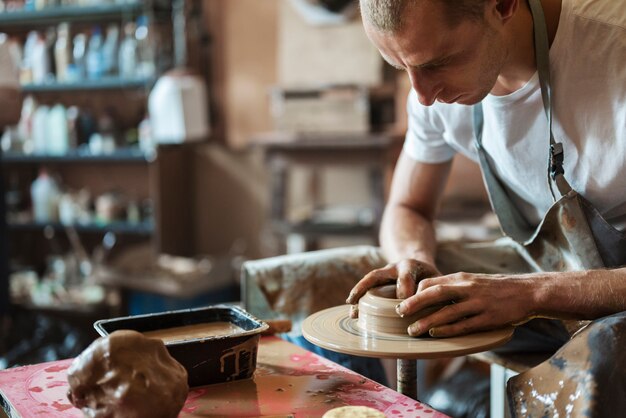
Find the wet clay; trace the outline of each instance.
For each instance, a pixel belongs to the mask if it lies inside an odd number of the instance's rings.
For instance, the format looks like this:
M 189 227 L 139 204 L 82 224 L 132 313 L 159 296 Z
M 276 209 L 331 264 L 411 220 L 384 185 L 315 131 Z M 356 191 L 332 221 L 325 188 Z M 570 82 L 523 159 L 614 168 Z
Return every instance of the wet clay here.
M 67 377 L 69 384 L 68 398 L 73 405 L 82 410 L 86 417 L 101 418 L 175 418 L 183 406 L 188 392 L 187 373 L 183 366 L 171 357 L 162 341 L 146 337 L 139 332 L 127 330 L 121 330 L 99 339 L 94 342 L 74 360 L 68 371 Z
M 214 336 L 231 335 L 238 334 L 246 331 L 242 328 L 230 322 L 219 321 L 217 322 L 205 323 L 192 325 L 168 328 L 152 331 L 142 332 L 146 337 L 153 338 L 159 338 L 165 343 L 177 341 L 184 341 L 208 337 Z
M 626 346 L 626 313 L 622 312 L 593 322 L 575 336 L 548 360 L 533 368 L 510 379 L 507 386 L 512 415 L 516 417 L 537 416 L 563 416 L 607 417 L 620 415 L 618 411 L 626 411 L 626 381 L 623 377 L 623 370 L 626 370 L 626 356 L 623 351 Z
M 400 317 L 395 310 L 397 305 L 403 300 L 396 298 L 396 285 L 387 285 L 374 288 L 368 291 L 359 301 L 359 318 L 357 323 L 360 328 L 369 332 L 394 334 L 397 335 L 408 335 L 408 326 L 415 322 L 419 319 L 442 308 L 445 305 L 437 305 L 417 312 L 413 314 Z

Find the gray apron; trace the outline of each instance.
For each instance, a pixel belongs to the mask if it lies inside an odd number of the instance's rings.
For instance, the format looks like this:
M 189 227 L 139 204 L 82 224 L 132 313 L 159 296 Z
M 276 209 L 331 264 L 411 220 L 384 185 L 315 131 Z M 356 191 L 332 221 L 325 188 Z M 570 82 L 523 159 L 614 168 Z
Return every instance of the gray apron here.
M 534 23 L 535 52 L 545 113 L 548 121 L 549 130 L 546 135 L 549 139 L 549 151 L 546 174 L 547 184 L 554 198 L 554 202 L 537 228 L 533 228 L 510 199 L 506 188 L 493 172 L 489 157 L 482 145 L 483 111 L 481 103 L 474 106 L 474 121 L 475 141 L 478 152 L 482 174 L 487 188 L 491 204 L 499 220 L 502 232 L 515 242 L 522 257 L 538 271 L 574 271 L 626 265 L 626 235 L 610 225 L 590 203 L 573 189 L 565 178 L 563 168 L 564 156 L 562 144 L 556 141 L 552 132 L 552 115 L 549 58 L 549 44 L 543 11 L 539 0 L 529 0 Z
M 571 271 L 614 267 L 626 265 L 626 235 L 610 225 L 590 203 L 573 189 L 564 177 L 564 156 L 562 144 L 553 137 L 550 75 L 549 66 L 549 44 L 543 11 L 539 0 L 529 0 L 534 23 L 535 52 L 544 108 L 548 122 L 549 152 L 547 166 L 547 184 L 555 201 L 536 228 L 531 227 L 509 197 L 507 189 L 495 175 L 488 155 L 482 145 L 483 112 L 481 104 L 474 106 L 474 128 L 481 169 L 492 206 L 499 219 L 502 232 L 510 238 L 518 252 L 535 271 Z M 626 407 L 626 378 L 621 376 L 626 360 L 623 349 L 626 342 L 626 313 L 623 312 L 594 321 L 562 321 L 571 334 L 580 331 L 547 361 L 509 380 L 507 386 L 511 416 L 577 416 L 594 417 L 610 416 Z

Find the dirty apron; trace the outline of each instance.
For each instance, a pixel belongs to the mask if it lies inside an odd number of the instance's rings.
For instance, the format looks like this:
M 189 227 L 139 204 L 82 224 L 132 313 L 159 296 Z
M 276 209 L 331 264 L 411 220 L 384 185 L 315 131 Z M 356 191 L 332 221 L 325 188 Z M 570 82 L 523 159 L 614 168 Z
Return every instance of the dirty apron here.
M 552 112 L 549 61 L 549 44 L 543 11 L 539 0 L 529 0 L 534 23 L 535 52 L 544 108 L 549 127 L 546 138 L 549 142 L 546 172 L 547 184 L 554 198 L 554 202 L 537 228 L 533 228 L 508 196 L 508 191 L 493 170 L 488 153 L 482 146 L 482 134 L 483 120 L 482 103 L 474 106 L 474 121 L 475 141 L 478 152 L 482 175 L 487 188 L 491 204 L 499 220 L 502 232 L 509 237 L 519 253 L 535 271 L 571 271 L 614 267 L 626 264 L 626 235 L 610 225 L 590 203 L 573 189 L 565 178 L 563 169 L 564 155 L 562 144 L 556 141 L 552 132 Z
M 494 173 L 487 151 L 482 146 L 483 113 L 481 104 L 474 105 L 474 128 L 481 169 L 492 206 L 499 220 L 502 231 L 508 237 L 518 253 L 534 271 L 571 271 L 614 267 L 626 265 L 626 235 L 610 225 L 590 203 L 573 189 L 564 177 L 564 154 L 562 144 L 555 139 L 552 132 L 552 115 L 548 36 L 540 0 L 529 0 L 534 23 L 535 52 L 544 108 L 549 128 L 546 134 L 549 140 L 549 147 L 546 176 L 554 201 L 537 228 L 532 228 L 509 197 L 507 189 Z M 626 380 L 621 373 L 626 364 L 623 348 L 626 343 L 626 311 L 593 321 L 562 321 L 571 335 L 589 323 L 586 328 L 572 338 L 547 361 L 509 380 L 507 389 L 512 416 L 612 416 L 613 412 L 626 409 Z M 543 321 L 553 324 L 558 321 L 536 320 L 530 322 Z M 615 374 L 616 365 L 621 372 Z

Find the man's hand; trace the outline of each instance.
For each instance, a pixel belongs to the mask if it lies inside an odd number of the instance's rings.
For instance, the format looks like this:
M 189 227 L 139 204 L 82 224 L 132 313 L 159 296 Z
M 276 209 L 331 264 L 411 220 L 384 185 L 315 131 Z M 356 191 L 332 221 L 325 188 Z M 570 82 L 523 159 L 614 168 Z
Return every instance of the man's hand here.
M 370 289 L 374 287 L 395 282 L 397 283 L 397 287 L 396 294 L 398 298 L 404 299 L 415 294 L 417 287 L 417 283 L 424 278 L 440 276 L 441 274 L 435 267 L 429 264 L 412 259 L 407 259 L 396 263 L 389 264 L 382 268 L 374 270 L 369 273 L 360 280 L 351 291 L 346 302 L 353 305 L 350 311 L 350 316 L 355 319 L 358 315 L 358 311 L 356 307 L 359 299 Z
M 449 337 L 498 328 L 505 325 L 520 324 L 530 319 L 533 315 L 534 297 L 537 281 L 529 276 L 509 276 L 461 273 L 421 280 L 415 295 L 408 298 L 399 305 L 397 310 L 400 315 L 410 314 L 435 304 L 448 303 L 443 308 L 421 319 L 410 325 L 408 331 L 411 336 L 417 336 L 427 333 L 434 337 Z

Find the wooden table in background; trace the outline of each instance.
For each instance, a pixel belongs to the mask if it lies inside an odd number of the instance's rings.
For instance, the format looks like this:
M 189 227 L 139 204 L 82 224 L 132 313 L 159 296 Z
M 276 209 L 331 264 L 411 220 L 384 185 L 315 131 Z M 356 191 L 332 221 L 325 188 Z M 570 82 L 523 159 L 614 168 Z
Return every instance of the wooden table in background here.
M 313 250 L 317 249 L 317 239 L 324 236 L 370 236 L 376 241 L 378 236 L 378 226 L 385 203 L 387 186 L 403 143 L 404 136 L 396 133 L 334 134 L 327 133 L 311 134 L 294 134 L 274 132 L 255 135 L 251 140 L 252 146 L 262 148 L 264 152 L 270 174 L 271 220 L 273 230 L 283 236 L 298 235 L 304 238 L 305 243 L 304 248 L 299 248 L 294 252 Z M 370 206 L 374 214 L 374 222 L 370 225 L 352 224 L 320 223 L 313 220 L 294 223 L 287 219 L 288 194 L 290 173 L 294 167 L 305 167 L 312 170 L 313 176 L 309 188 L 315 204 L 319 203 L 320 196 L 319 171 L 329 167 L 353 167 L 367 170 Z
M 259 348 L 257 369 L 254 378 L 196 388 L 190 391 L 185 405 L 179 418 L 206 417 L 258 417 L 262 416 L 285 417 L 321 417 L 327 410 L 346 405 L 359 405 L 372 407 L 383 412 L 390 418 L 429 417 L 446 417 L 429 407 L 368 379 L 328 360 L 276 337 L 263 337 Z M 0 401 L 10 416 L 23 418 L 54 417 L 83 418 L 82 412 L 71 405 L 66 397 L 67 389 L 66 370 L 73 359 L 50 362 L 0 371 Z

